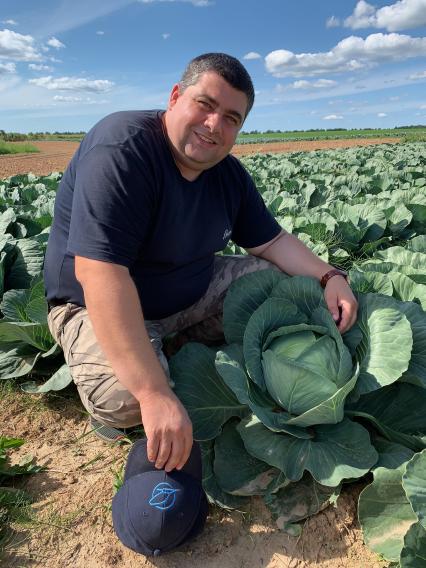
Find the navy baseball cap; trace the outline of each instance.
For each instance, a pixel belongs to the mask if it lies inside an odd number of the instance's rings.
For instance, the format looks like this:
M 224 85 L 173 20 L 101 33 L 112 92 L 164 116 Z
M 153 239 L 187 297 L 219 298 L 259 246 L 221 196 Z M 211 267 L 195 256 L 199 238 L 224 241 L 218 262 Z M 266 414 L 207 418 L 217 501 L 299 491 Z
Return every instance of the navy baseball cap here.
M 155 468 L 154 463 L 149 461 L 147 455 L 147 440 L 143 439 L 134 443 L 129 454 L 126 466 L 123 485 L 115 495 L 112 502 L 112 514 L 114 530 L 123 544 L 134 551 L 149 556 L 156 556 L 174 549 L 195 537 L 202 531 L 208 512 L 208 502 L 202 486 L 202 468 L 200 447 L 195 441 L 190 456 L 182 469 L 169 472 Z

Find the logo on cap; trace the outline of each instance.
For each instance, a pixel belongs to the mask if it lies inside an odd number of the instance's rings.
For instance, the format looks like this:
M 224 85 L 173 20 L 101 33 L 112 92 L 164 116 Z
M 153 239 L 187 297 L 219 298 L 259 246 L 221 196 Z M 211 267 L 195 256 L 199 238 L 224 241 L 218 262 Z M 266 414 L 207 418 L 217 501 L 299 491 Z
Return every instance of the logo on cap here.
M 173 488 L 173 486 L 166 482 L 161 482 L 154 487 L 151 497 L 149 501 L 149 505 L 163 511 L 172 508 L 175 504 L 176 494 L 179 489 Z

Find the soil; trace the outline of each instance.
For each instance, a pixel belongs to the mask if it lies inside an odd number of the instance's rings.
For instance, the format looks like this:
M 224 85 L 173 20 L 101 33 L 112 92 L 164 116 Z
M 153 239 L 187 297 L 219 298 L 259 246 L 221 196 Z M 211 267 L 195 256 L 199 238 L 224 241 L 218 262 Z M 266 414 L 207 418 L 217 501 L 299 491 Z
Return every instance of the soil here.
M 78 146 L 79 142 L 56 141 L 32 142 L 41 152 L 30 154 L 0 155 L 0 179 L 13 175 L 32 172 L 37 175 L 46 175 L 54 171 L 64 171 Z M 369 139 L 361 139 L 279 142 L 272 142 L 264 144 L 251 144 L 235 145 L 232 152 L 237 157 L 260 152 L 271 153 L 305 151 L 311 151 L 320 149 L 341 148 L 386 143 L 394 143 L 399 142 L 400 138 L 373 138 Z
M 123 568 L 199 568 L 304 568 L 308 567 L 329 568 L 382 568 L 388 565 L 364 546 L 356 515 L 356 503 L 362 484 L 351 485 L 339 498 L 336 509 L 332 506 L 308 520 L 299 538 L 291 537 L 278 529 L 260 498 L 254 498 L 246 512 L 226 512 L 212 505 L 204 531 L 196 540 L 183 546 L 181 550 L 152 560 L 123 547 L 113 531 L 110 508 L 115 473 L 125 461 L 130 444 L 110 445 L 98 439 L 90 430 L 85 413 L 73 389 L 68 389 L 68 394 L 61 393 L 38 396 L 14 392 L 0 400 L 0 419 L 2 435 L 25 438 L 25 445 L 12 453 L 14 463 L 29 453 L 35 457 L 37 464 L 45 466 L 46 470 L 28 477 L 20 486 L 30 492 L 34 500 L 29 522 L 15 523 L 2 565 L 12 568 L 29 567 L 58 568 L 108 568 L 116 566 Z

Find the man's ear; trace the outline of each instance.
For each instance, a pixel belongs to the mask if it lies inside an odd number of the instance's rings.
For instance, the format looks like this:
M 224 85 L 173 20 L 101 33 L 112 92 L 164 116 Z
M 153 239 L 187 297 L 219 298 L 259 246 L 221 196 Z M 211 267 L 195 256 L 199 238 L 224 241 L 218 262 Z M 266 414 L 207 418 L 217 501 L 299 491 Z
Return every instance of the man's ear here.
M 169 109 L 173 107 L 176 103 L 176 102 L 180 95 L 179 85 L 178 83 L 173 86 L 169 99 L 168 107 Z

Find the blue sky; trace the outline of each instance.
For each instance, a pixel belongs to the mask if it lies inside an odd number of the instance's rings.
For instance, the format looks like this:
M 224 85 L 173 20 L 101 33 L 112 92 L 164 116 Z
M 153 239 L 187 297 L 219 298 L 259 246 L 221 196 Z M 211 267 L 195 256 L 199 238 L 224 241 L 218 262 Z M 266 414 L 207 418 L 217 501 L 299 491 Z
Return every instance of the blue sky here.
M 2 0 L 0 7 L 0 128 L 9 131 L 69 131 L 87 130 L 102 117 L 117 110 L 164 108 L 171 88 L 178 80 L 185 65 L 193 56 L 210 51 L 223 51 L 241 59 L 251 75 L 256 89 L 255 105 L 244 126 L 244 130 L 329 128 L 390 127 L 408 124 L 426 124 L 426 0 L 388 0 L 372 2 L 349 0 L 131 0 Z

